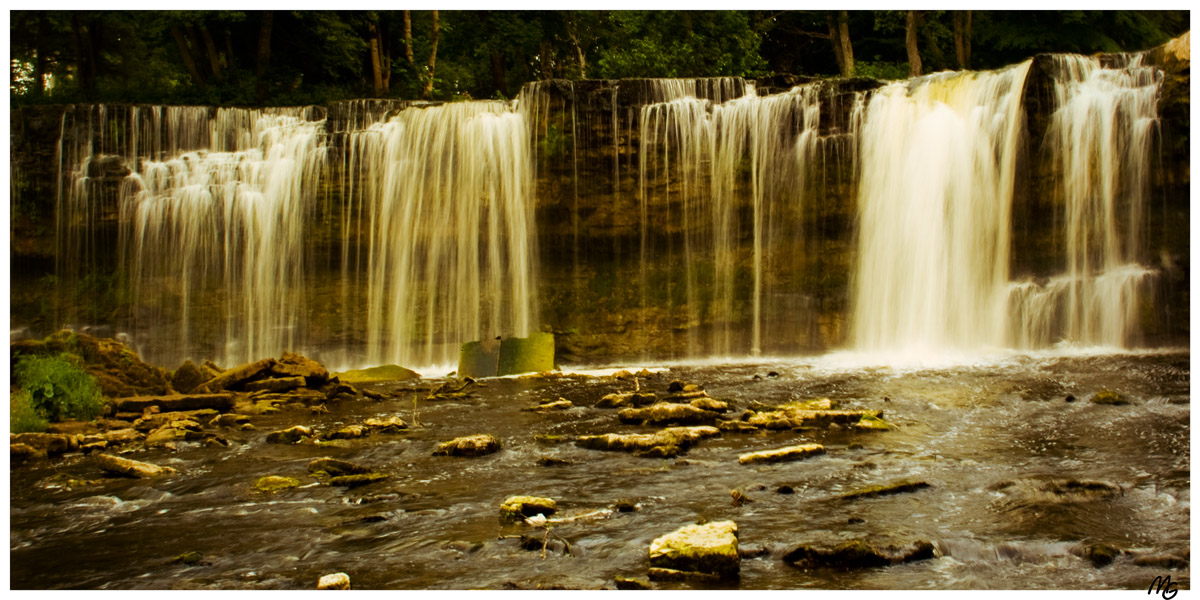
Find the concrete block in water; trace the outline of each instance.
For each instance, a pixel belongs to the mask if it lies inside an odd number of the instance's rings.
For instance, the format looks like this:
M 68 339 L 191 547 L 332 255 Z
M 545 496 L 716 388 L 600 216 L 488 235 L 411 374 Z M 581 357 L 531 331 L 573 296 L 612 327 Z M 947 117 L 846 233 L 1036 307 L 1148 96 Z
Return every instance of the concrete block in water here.
M 484 340 L 464 343 L 460 350 L 460 359 L 457 373 L 459 377 L 482 377 L 510 375 L 522 373 L 550 371 L 554 369 L 554 336 L 549 333 L 536 333 L 524 338 L 505 338 L 501 340 Z

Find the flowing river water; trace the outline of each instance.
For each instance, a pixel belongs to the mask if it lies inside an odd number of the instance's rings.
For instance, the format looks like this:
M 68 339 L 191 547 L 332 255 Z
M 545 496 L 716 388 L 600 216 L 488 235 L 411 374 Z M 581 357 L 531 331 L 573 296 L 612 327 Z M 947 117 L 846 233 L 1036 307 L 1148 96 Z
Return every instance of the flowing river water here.
M 330 402 L 328 414 L 289 411 L 252 418 L 256 430 L 223 432 L 231 446 L 213 449 L 195 443 L 130 453 L 133 458 L 179 469 L 176 475 L 148 480 L 106 478 L 87 456 L 76 454 L 12 469 L 10 509 L 11 586 L 18 588 L 155 589 L 312 589 L 321 575 L 345 571 L 356 589 L 610 588 L 616 576 L 646 578 L 650 541 L 699 520 L 734 520 L 743 554 L 740 578 L 716 584 L 654 582 L 656 588 L 825 589 L 1146 588 L 1156 576 L 1169 574 L 1181 588 L 1190 588 L 1190 432 L 1189 355 L 1186 350 L 1100 354 L 1010 354 L 937 366 L 877 367 L 856 354 L 662 365 L 637 385 L 662 394 L 673 379 L 700 384 L 711 396 L 730 401 L 736 414 L 749 407 L 828 397 L 847 409 L 881 409 L 894 430 L 870 432 L 831 429 L 721 434 L 673 460 L 580 448 L 569 440 L 576 435 L 654 430 L 618 422 L 616 411 L 593 406 L 605 393 L 633 390 L 634 382 L 610 377 L 485 379 L 464 400 L 419 401 L 436 381 L 361 385 L 388 395 L 383 401 Z M 936 558 L 888 567 L 847 570 L 794 568 L 781 558 L 800 543 L 828 546 L 850 539 L 905 545 L 921 539 L 934 543 Z M 399 435 L 377 435 L 332 446 L 265 444 L 266 433 L 301 423 L 320 429 L 392 414 L 422 425 Z M 538 543 L 522 545 L 521 534 L 541 540 L 541 530 L 500 521 L 499 504 L 517 493 L 550 497 L 559 502 L 545 558 Z M 391 479 L 350 490 L 320 484 L 305 471 L 308 462 L 323 455 L 349 460 L 388 474 Z M 493 433 L 503 445 L 499 453 L 471 458 L 431 456 L 438 442 L 476 433 Z M 815 441 L 828 453 L 801 461 L 758 466 L 739 465 L 738 454 Z M 839 494 L 903 479 L 922 480 L 930 486 L 907 493 L 841 502 Z M 1116 494 L 1048 493 L 1043 485 L 1050 480 L 1103 481 L 1120 487 Z M 304 485 L 269 495 L 254 491 L 255 480 L 264 475 L 296 476 Z M 1110 565 L 1096 568 L 1079 549 L 1100 543 L 1125 551 Z M 563 397 L 575 407 L 550 413 L 521 411 L 537 401 Z M 1099 405 L 1089 400 L 1100 389 L 1116 390 L 1131 401 L 1126 405 Z M 1183 559 L 1174 571 L 1138 563 L 1168 555 Z M 198 564 L 172 562 L 187 551 L 203 554 Z M 622 499 L 636 504 L 633 512 L 614 509 Z M 752 500 L 735 506 L 732 489 Z M 544 467 L 538 460 L 550 457 L 566 462 Z

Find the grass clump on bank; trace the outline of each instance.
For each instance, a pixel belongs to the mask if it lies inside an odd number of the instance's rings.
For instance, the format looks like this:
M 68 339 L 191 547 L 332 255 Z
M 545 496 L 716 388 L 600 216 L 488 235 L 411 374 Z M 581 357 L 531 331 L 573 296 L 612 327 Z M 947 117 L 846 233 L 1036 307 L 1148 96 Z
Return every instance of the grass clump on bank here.
M 100 414 L 105 406 L 101 391 L 94 378 L 67 354 L 48 356 L 18 356 L 13 372 L 13 380 L 20 388 L 20 392 L 10 397 L 11 430 L 18 433 L 17 427 L 40 427 L 36 429 L 24 429 L 24 431 L 45 430 L 46 423 L 72 419 L 90 420 Z

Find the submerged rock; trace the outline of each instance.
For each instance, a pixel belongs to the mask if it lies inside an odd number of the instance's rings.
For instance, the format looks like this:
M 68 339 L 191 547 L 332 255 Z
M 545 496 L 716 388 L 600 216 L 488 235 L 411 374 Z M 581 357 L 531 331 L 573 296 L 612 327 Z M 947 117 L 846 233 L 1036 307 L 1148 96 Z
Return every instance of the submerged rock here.
M 556 501 L 549 498 L 529 496 L 511 496 L 501 504 L 500 509 L 502 520 L 522 522 L 526 517 L 532 517 L 539 514 L 547 516 L 555 513 L 557 509 Z
M 716 574 L 655 567 L 651 567 L 648 571 L 649 579 L 653 581 L 676 582 L 710 583 L 714 584 L 722 581 L 722 576 Z
M 544 400 L 538 404 L 523 408 L 522 411 L 529 412 L 551 412 L 559 410 L 566 410 L 574 407 L 573 403 L 562 398 L 552 401 Z
M 343 572 L 339 572 L 325 575 L 319 578 L 317 590 L 351 590 L 351 585 L 349 576 Z
M 384 473 L 374 472 L 369 473 L 342 475 L 333 477 L 329 480 L 328 484 L 332 486 L 352 488 L 358 487 L 389 479 L 390 475 Z
M 1150 567 L 1169 570 L 1188 568 L 1189 561 L 1183 558 L 1165 554 L 1163 555 L 1144 555 L 1136 556 L 1133 560 L 1134 566 Z
M 176 473 L 175 469 L 119 457 L 107 454 L 95 454 L 94 459 L 96 463 L 103 471 L 125 477 L 140 478 L 149 478 Z
M 310 438 L 314 436 L 313 430 L 305 426 L 296 426 L 283 430 L 276 431 L 269 434 L 266 439 L 267 443 L 293 444 L 299 442 L 306 438 Z
M 740 464 L 770 463 L 801 460 L 825 453 L 825 448 L 818 444 L 807 444 L 784 447 L 777 449 L 754 452 L 740 455 L 738 460 Z
M 309 472 L 318 477 L 334 477 L 346 475 L 363 474 L 371 472 L 370 468 L 350 462 L 332 458 L 327 457 L 316 459 L 310 462 L 307 468 Z
M 737 525 L 732 521 L 722 521 L 696 525 L 687 525 L 654 540 L 649 547 L 650 567 L 685 572 L 692 572 L 729 577 L 737 576 L 740 566 L 740 557 L 738 553 Z
M 489 434 L 481 434 L 457 438 L 440 444 L 433 454 L 437 456 L 480 456 L 494 453 L 500 450 L 500 443 L 495 437 Z
M 335 430 L 322 437 L 331 440 L 342 439 L 358 439 L 366 437 L 372 433 L 370 429 L 363 425 L 346 425 Z
M 1095 567 L 1100 568 L 1112 564 L 1122 551 L 1114 547 L 1104 544 L 1091 544 L 1084 547 L 1072 549 L 1072 553 L 1076 554 L 1092 563 Z
M 1012 506 L 1093 502 L 1107 500 L 1123 495 L 1124 491 L 1118 484 L 1097 480 L 1051 479 L 1030 478 L 1004 481 L 989 488 L 1003 493 L 1008 497 L 1000 503 Z
M 269 475 L 259 478 L 255 483 L 255 489 L 261 492 L 268 493 L 272 493 L 291 488 L 297 487 L 302 484 L 298 479 L 290 477 Z
M 802 545 L 792 550 L 783 557 L 784 562 L 797 568 L 824 568 L 849 569 L 870 568 L 931 559 L 935 557 L 934 546 L 928 541 L 918 541 L 910 548 L 898 548 L 894 546 L 878 547 L 863 540 L 850 540 L 829 548 Z
M 1095 404 L 1110 405 L 1124 405 L 1129 404 L 1128 400 L 1122 395 L 1109 389 L 1103 389 L 1098 392 L 1091 398 L 1091 402 Z
M 698 408 L 689 404 L 663 403 L 652 404 L 644 408 L 630 408 L 621 410 L 618 414 L 618 418 L 624 423 L 655 425 L 713 425 L 719 417 L 718 413 Z
M 839 499 L 848 501 L 863 498 L 867 498 L 911 492 L 921 489 L 931 487 L 929 484 L 923 481 L 905 479 L 881 485 L 873 486 L 853 491 L 839 496 Z
M 720 432 L 717 428 L 709 426 L 696 426 L 694 427 L 670 427 L 651 434 L 607 434 L 588 436 L 580 436 L 576 441 L 577 445 L 584 448 L 600 450 L 634 452 L 653 457 L 668 457 L 684 451 L 702 439 L 719 436 Z

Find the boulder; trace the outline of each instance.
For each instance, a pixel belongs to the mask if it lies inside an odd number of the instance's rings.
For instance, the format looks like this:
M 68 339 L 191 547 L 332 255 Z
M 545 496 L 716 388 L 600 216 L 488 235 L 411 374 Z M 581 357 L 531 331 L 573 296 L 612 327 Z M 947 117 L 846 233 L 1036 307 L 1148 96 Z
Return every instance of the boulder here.
M 783 557 L 784 562 L 797 568 L 825 568 L 848 569 L 871 568 L 935 558 L 934 546 L 928 541 L 918 541 L 912 547 L 900 548 L 893 546 L 878 547 L 863 540 L 852 540 L 840 543 L 832 547 L 819 547 L 808 545 L 798 546 Z
M 771 463 L 800 460 L 825 453 L 825 448 L 818 444 L 808 444 L 804 445 L 795 445 L 777 449 L 754 452 L 740 455 L 738 460 L 740 464 Z
M 595 405 L 596 408 L 616 408 L 637 407 L 649 405 L 657 402 L 657 396 L 652 393 L 629 392 L 627 393 L 612 393 L 604 396 Z
M 267 435 L 266 443 L 296 444 L 306 438 L 310 438 L 314 435 L 311 428 L 304 426 L 296 426 L 283 430 L 276 431 Z
M 332 486 L 352 488 L 358 487 L 374 483 L 388 479 L 390 476 L 386 474 L 377 472 L 343 475 L 332 477 L 327 483 Z
M 489 434 L 479 434 L 475 435 L 457 438 L 440 444 L 433 454 L 437 456 L 480 456 L 494 453 L 500 450 L 500 442 L 493 436 Z
M 285 352 L 278 361 L 274 361 L 270 368 L 270 374 L 274 377 L 290 378 L 295 377 L 303 377 L 309 388 L 317 388 L 330 380 L 330 375 L 326 368 L 317 362 L 295 353 Z
M 157 407 L 162 412 L 174 412 L 210 409 L 222 412 L 230 410 L 233 406 L 233 395 L 229 393 L 199 393 L 197 394 L 182 394 L 159 396 L 142 396 L 123 398 L 117 401 L 116 406 L 117 413 L 141 413 L 148 407 Z
M 250 392 L 264 391 L 273 392 L 284 392 L 305 386 L 306 380 L 302 377 L 281 377 L 247 382 L 242 386 L 245 391 Z
M 174 371 L 171 380 L 171 386 L 178 393 L 188 393 L 192 391 L 197 387 L 212 378 L 204 372 L 191 361 L 187 360 Z
M 325 575 L 319 578 L 317 590 L 351 590 L 350 577 L 345 572 L 339 572 Z
M 357 439 L 367 437 L 372 432 L 369 428 L 363 425 L 346 425 L 323 436 L 326 439 L 332 440 L 341 439 Z
M 269 475 L 259 478 L 255 483 L 255 489 L 261 492 L 270 493 L 274 493 L 286 489 L 297 487 L 302 484 L 298 479 L 290 477 Z
M 22 444 L 36 449 L 48 455 L 54 455 L 79 450 L 83 440 L 84 436 L 80 434 L 59 434 L 28 432 L 30 433 L 10 434 L 10 444 Z
M 420 375 L 415 371 L 396 365 L 384 365 L 363 369 L 350 370 L 335 374 L 340 381 L 353 383 L 404 381 L 420 379 Z
M 527 517 L 532 517 L 539 514 L 547 516 L 555 513 L 557 508 L 554 500 L 549 498 L 529 496 L 511 496 L 500 505 L 501 519 L 508 521 L 522 521 Z
M 679 571 L 703 573 L 725 577 L 732 577 L 738 574 L 740 566 L 740 557 L 738 553 L 737 526 L 733 521 L 722 521 L 696 525 L 688 525 L 654 540 L 648 548 L 651 568 L 669 569 Z
M 847 501 L 863 498 L 868 498 L 912 492 L 925 488 L 932 487 L 924 481 L 904 479 L 881 485 L 873 486 L 853 491 L 839 496 L 839 499 Z
M 214 393 L 237 388 L 247 382 L 262 377 L 275 365 L 276 361 L 270 357 L 229 369 L 198 387 L 193 391 L 201 393 Z
M 327 457 L 316 459 L 310 462 L 307 468 L 310 473 L 317 477 L 334 477 L 370 473 L 371 469 L 367 467 L 346 461 Z
M 153 464 L 128 459 L 107 454 L 94 454 L 94 460 L 103 471 L 121 476 L 135 478 L 149 478 L 176 473 L 174 468 L 158 466 Z
M 635 377 L 630 371 L 626 370 L 620 370 L 615 372 L 611 376 L 612 378 L 619 381 L 624 381 L 631 380 Z
M 407 423 L 397 416 L 394 415 L 385 419 L 373 418 L 368 419 L 363 423 L 372 433 L 387 434 L 397 434 L 408 429 Z
M 542 372 L 555 370 L 554 353 L 555 346 L 554 337 L 551 333 L 538 332 L 523 338 L 512 337 L 503 339 L 500 344 L 497 366 L 497 374 L 501 376 L 533 372 Z M 466 375 L 460 372 L 460 376 Z
M 36 448 L 24 443 L 10 443 L 10 460 L 21 461 L 47 457 L 47 453 L 44 449 Z
M 78 357 L 85 370 L 94 377 L 105 398 L 166 394 L 170 385 L 166 371 L 142 362 L 138 355 L 123 343 L 115 339 L 95 337 L 84 333 L 63 330 L 49 336 L 43 340 L 21 340 L 10 344 L 10 356 L 18 354 L 44 356 L 65 353 Z
M 684 451 L 703 439 L 720 435 L 720 431 L 715 427 L 707 426 L 697 426 L 693 427 L 668 427 L 652 434 L 617 434 L 613 433 L 589 436 L 581 436 L 575 440 L 579 447 L 599 450 L 632 452 L 651 457 L 669 457 Z
M 1089 561 L 1097 568 L 1103 567 L 1112 564 L 1118 556 L 1122 553 L 1121 550 L 1105 544 L 1092 544 L 1082 547 L 1072 548 L 1072 553 L 1077 555 Z
M 714 425 L 719 415 L 715 412 L 704 410 L 688 404 L 680 404 L 661 402 L 642 408 L 629 408 L 621 410 L 618 414 L 618 418 L 624 423 L 653 425 L 657 426 L 666 425 Z

